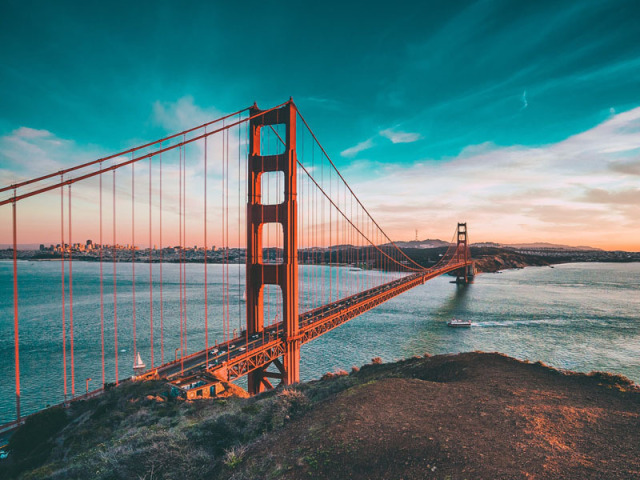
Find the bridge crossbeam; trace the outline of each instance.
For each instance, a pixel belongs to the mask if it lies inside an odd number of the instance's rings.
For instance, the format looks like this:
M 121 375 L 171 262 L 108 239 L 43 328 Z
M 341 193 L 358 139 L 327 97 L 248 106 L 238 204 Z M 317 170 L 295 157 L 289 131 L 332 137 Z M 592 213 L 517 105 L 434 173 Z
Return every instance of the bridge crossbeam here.
M 230 381 L 237 379 L 254 371 L 267 366 L 285 354 L 285 345 L 283 341 L 279 339 L 256 350 L 241 356 L 236 359 L 230 361 L 226 366 L 228 374 L 227 377 Z

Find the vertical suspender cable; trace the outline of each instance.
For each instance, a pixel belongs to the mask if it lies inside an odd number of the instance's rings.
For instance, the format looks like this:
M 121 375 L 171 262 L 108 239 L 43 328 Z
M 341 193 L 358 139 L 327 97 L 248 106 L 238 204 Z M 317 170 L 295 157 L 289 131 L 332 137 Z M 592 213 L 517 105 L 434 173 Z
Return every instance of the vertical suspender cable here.
M 241 217 L 242 194 L 241 181 L 241 170 L 242 166 L 241 159 L 241 139 L 242 125 L 238 125 L 237 128 L 238 152 L 238 163 L 237 167 L 238 181 L 238 215 L 237 220 L 238 226 L 237 231 L 238 239 L 237 248 L 241 249 L 241 230 L 242 226 Z M 241 275 L 242 265 L 240 261 L 240 256 L 238 253 L 238 291 L 237 295 L 238 311 L 238 321 L 239 329 L 242 330 L 242 319 L 241 298 L 242 294 Z M 248 329 L 245 328 L 245 345 L 248 347 L 249 338 L 248 333 Z M 241 114 L 238 114 L 238 119 L 241 120 Z
M 333 225 L 332 211 L 333 207 L 329 204 L 329 303 L 333 302 L 332 301 L 333 295 L 333 276 L 332 253 L 331 245 L 332 241 Z M 332 197 L 332 190 L 331 171 L 329 171 L 329 197 Z M 324 177 L 324 168 L 322 168 L 322 177 Z
M 208 366 L 209 353 L 208 348 L 208 286 L 207 263 L 207 250 L 208 246 L 207 237 L 207 158 L 207 150 L 208 146 L 207 141 L 208 137 L 205 136 L 204 141 L 204 208 L 203 225 L 204 247 L 204 316 L 205 338 L 205 364 L 207 368 Z M 205 125 L 205 135 L 207 130 Z
M 278 209 L 276 212 L 276 226 L 274 234 L 274 241 L 273 245 L 274 249 L 274 263 L 277 264 L 280 262 L 280 254 L 279 250 L 280 240 L 280 231 L 282 231 L 284 235 L 284 229 L 281 225 L 282 218 L 281 220 Z M 277 292 L 281 291 L 281 301 L 276 303 L 276 305 L 274 317 L 280 318 L 284 326 L 285 320 L 282 314 L 281 309 L 282 302 L 284 298 L 284 293 L 281 288 L 277 287 L 275 289 L 277 300 Z M 275 175 L 275 180 L 273 200 L 274 202 L 279 203 L 280 198 L 279 195 L 280 175 Z M 275 270 L 276 283 L 279 284 L 279 269 Z M 276 110 L 276 122 L 279 122 L 279 112 Z M 273 150 L 275 154 L 278 148 L 276 143 Z M 273 138 L 271 131 L 269 135 Z
M 161 364 L 165 363 L 164 354 L 164 337 L 163 306 L 163 249 L 162 226 L 163 211 L 162 210 L 162 155 L 160 152 L 159 159 L 159 237 L 160 259 L 160 312 L 161 356 Z M 159 146 L 162 150 L 162 145 Z
M 72 396 L 75 396 L 75 376 L 74 353 L 74 334 L 73 311 L 73 288 L 72 265 L 72 206 L 72 201 L 71 182 L 68 187 L 68 202 L 69 240 L 69 253 L 68 257 L 69 261 L 69 320 L 71 364 L 71 382 Z
M 306 179 L 302 169 L 298 169 L 298 175 L 300 178 L 300 184 L 302 193 L 299 209 L 300 222 L 299 227 L 301 234 L 300 238 L 303 244 L 302 262 L 303 266 L 303 270 L 301 290 L 303 302 L 303 308 L 305 311 L 310 310 L 307 298 L 308 292 L 307 285 L 307 281 L 309 269 L 309 250 L 310 246 L 308 238 L 305 234 L 308 229 L 308 218 L 305 214 L 308 210 L 308 180 L 306 184 L 307 187 L 305 191 L 305 181 Z
M 225 172 L 226 216 L 225 214 L 226 224 L 225 232 L 227 248 L 226 253 L 226 284 L 227 317 L 228 327 L 234 338 L 235 329 L 231 329 L 230 298 L 230 238 L 229 234 L 230 222 L 230 191 L 229 186 L 230 174 L 229 165 L 230 151 L 229 128 L 222 133 L 226 136 Z
M 186 191 L 186 143 L 183 148 L 183 172 L 182 176 L 183 186 L 182 190 L 183 196 L 182 206 L 183 210 L 182 215 L 183 227 L 182 225 L 183 243 L 183 299 L 184 321 L 184 354 L 188 355 L 188 351 L 187 319 L 187 275 L 185 251 L 186 247 L 186 200 L 187 196 Z M 186 133 L 183 137 L 183 141 L 186 140 Z
M 225 131 L 227 138 L 227 152 L 226 161 L 227 165 L 226 172 L 227 177 L 226 180 L 227 186 L 226 190 L 227 198 L 227 227 L 226 231 L 227 237 L 227 245 L 230 246 L 229 232 L 230 218 L 230 209 L 229 205 L 230 197 L 230 190 L 229 186 L 230 178 L 229 162 L 230 154 L 230 142 L 229 138 L 230 128 Z M 229 321 L 229 325 L 231 325 L 230 310 L 230 247 L 227 250 L 227 296 Z
M 114 305 L 113 310 L 114 332 L 114 349 L 115 371 L 115 382 L 117 386 L 119 382 L 118 371 L 118 337 L 117 328 L 118 324 L 117 317 L 117 254 L 116 231 L 116 171 L 114 168 L 113 173 L 113 204 L 112 223 L 113 221 L 112 229 L 113 241 L 111 250 L 113 263 L 113 297 Z
M 18 307 L 18 289 L 17 266 L 17 227 L 16 194 L 16 190 L 14 187 L 14 200 L 12 205 L 13 243 L 13 294 L 14 316 L 14 350 L 15 372 L 16 411 L 16 419 L 19 423 L 21 417 L 20 404 L 21 391 L 20 388 L 20 373 L 19 350 L 19 330 Z
M 130 251 L 131 251 L 132 284 L 132 318 L 133 340 L 133 350 L 134 364 L 136 363 L 137 353 L 136 328 L 136 308 L 135 267 L 135 164 L 131 163 L 131 209 L 132 213 L 131 220 L 131 234 L 132 242 Z M 133 158 L 133 152 L 132 154 L 132 160 Z
M 318 297 L 319 260 L 321 254 L 317 247 L 319 246 L 318 237 L 318 223 L 319 219 L 318 212 L 320 205 L 318 201 L 317 188 L 314 188 L 309 191 L 309 224 L 310 230 L 309 234 L 311 243 L 313 247 L 311 258 L 312 267 L 311 271 L 310 288 L 311 286 L 310 299 L 312 310 L 319 306 Z M 314 151 L 312 150 L 312 170 L 316 165 Z
M 312 210 L 313 214 L 314 244 L 316 247 L 320 245 L 321 225 L 321 217 L 322 197 L 318 189 L 314 189 Z M 321 291 L 321 283 L 320 256 L 321 254 L 319 250 L 316 250 L 314 264 L 315 279 L 314 290 L 315 303 L 317 307 L 322 306 Z
M 152 255 L 153 251 L 152 236 L 152 157 L 149 157 L 149 223 L 148 227 L 149 233 L 149 293 L 150 297 L 149 304 L 150 338 L 150 363 L 152 369 L 154 366 L 154 352 L 153 317 L 153 280 Z
M 222 311 L 223 333 L 223 342 L 226 342 L 227 338 L 226 329 L 225 312 L 226 304 L 225 306 L 224 271 L 224 228 L 225 224 L 224 219 L 225 212 L 224 207 L 224 171 L 225 167 L 224 162 L 224 150 L 225 146 L 224 142 L 225 138 L 223 132 L 221 145 L 222 151 L 221 156 L 222 163 L 221 190 L 221 235 L 222 259 Z M 223 128 L 224 126 L 224 120 L 223 122 Z
M 326 198 L 321 195 L 319 207 L 321 211 L 321 216 L 320 220 L 322 225 L 322 235 L 321 244 L 327 244 L 327 246 L 331 246 L 327 243 L 325 222 L 326 214 Z M 321 268 L 321 303 L 325 305 L 326 301 L 325 285 L 326 283 L 325 274 L 326 268 Z M 324 181 L 324 169 L 321 170 L 321 185 L 325 186 Z M 312 137 L 312 158 L 315 154 L 315 142 Z M 322 257 L 320 263 L 324 264 L 324 253 L 321 253 Z M 309 186 L 308 191 L 311 185 L 311 180 L 307 177 L 307 182 Z M 329 257 L 328 263 L 330 263 L 330 259 Z M 330 249 L 329 254 L 330 256 Z
M 337 201 L 337 208 L 338 212 L 336 212 L 337 228 L 337 244 L 341 245 L 343 236 L 341 216 L 337 214 L 341 211 L 340 204 L 340 184 L 338 179 L 336 177 Z M 337 288 L 336 286 L 337 293 L 336 300 L 339 300 L 341 297 L 341 280 L 340 278 L 341 274 L 340 263 L 340 250 L 339 246 L 336 250 L 336 274 Z
M 248 183 L 249 175 L 249 160 L 251 153 L 249 149 L 250 141 L 250 126 L 249 122 L 245 122 L 245 130 L 244 134 L 245 146 L 245 156 L 244 167 L 245 179 L 243 183 L 243 198 L 248 199 L 249 191 Z M 248 239 L 249 230 L 248 221 L 248 217 L 245 217 L 245 225 L 244 238 Z M 248 301 L 248 286 L 247 279 L 245 276 L 245 286 L 244 297 L 245 301 Z M 247 240 L 246 246 L 246 252 L 248 252 L 249 245 Z M 246 317 L 246 322 L 249 322 L 248 317 Z M 246 315 L 246 308 L 245 310 L 245 317 Z M 263 340 L 264 338 L 264 331 L 263 333 Z
M 230 215 L 230 209 L 229 204 L 230 200 L 229 191 L 229 161 L 230 143 L 229 141 L 228 128 L 221 133 L 225 139 L 225 151 L 223 160 L 224 166 L 224 187 L 225 203 L 224 201 L 225 215 L 224 242 L 226 246 L 224 257 L 225 268 L 223 273 L 224 277 L 223 289 L 225 290 L 226 315 L 227 329 L 229 335 L 229 339 L 235 338 L 234 331 L 231 327 L 230 303 L 230 284 L 229 280 L 230 262 L 230 246 L 229 237 Z
M 179 174 L 178 178 L 179 184 L 179 214 L 178 218 L 179 222 L 179 279 L 179 295 L 180 329 L 180 348 L 181 356 L 180 360 L 181 364 L 181 373 L 183 373 L 184 363 L 184 351 L 183 328 L 183 302 L 182 289 L 183 285 L 182 266 L 182 254 L 183 250 L 182 239 L 182 147 L 179 147 Z
M 60 195 L 61 201 L 60 205 L 61 209 L 60 225 L 61 231 L 61 241 L 60 245 L 61 259 L 61 291 L 62 307 L 61 311 L 62 319 L 62 330 L 63 362 L 63 372 L 64 394 L 65 403 L 67 399 L 67 372 L 66 357 L 67 359 L 66 350 L 66 330 L 65 307 L 66 302 L 65 297 L 65 254 L 64 231 L 64 186 L 61 186 L 60 191 Z M 63 177 L 61 174 L 61 184 L 63 181 Z
M 266 286 L 267 306 L 267 315 L 268 323 L 271 324 L 272 319 L 270 314 L 271 298 L 271 287 L 268 283 Z M 270 233 L 271 229 L 269 227 L 267 230 L 267 239 L 266 246 L 267 244 L 266 255 L 266 262 L 270 262 L 270 256 L 269 247 L 271 247 L 270 237 Z M 265 201 L 271 201 L 270 196 L 270 182 L 267 182 L 266 188 L 266 192 L 261 200 L 261 204 L 264 205 Z M 272 152 L 270 148 L 270 141 L 271 137 L 268 130 L 264 129 L 266 137 L 267 149 L 267 155 L 270 155 Z M 264 160 L 262 160 L 262 167 L 261 171 L 264 172 Z M 262 175 L 261 180 L 265 178 L 263 173 Z M 265 259 L 263 257 L 263 263 L 265 263 Z M 264 207 L 261 207 L 263 211 L 264 211 Z M 262 217 L 264 220 L 264 213 Z M 263 245 L 263 252 L 264 250 L 264 243 Z
M 105 361 L 104 338 L 104 293 L 103 270 L 103 183 L 103 177 L 100 173 L 99 180 L 99 211 L 99 251 L 100 273 L 100 310 L 101 332 L 101 346 L 102 380 L 102 388 L 104 388 L 105 382 Z M 100 164 L 100 169 L 102 169 L 102 161 Z

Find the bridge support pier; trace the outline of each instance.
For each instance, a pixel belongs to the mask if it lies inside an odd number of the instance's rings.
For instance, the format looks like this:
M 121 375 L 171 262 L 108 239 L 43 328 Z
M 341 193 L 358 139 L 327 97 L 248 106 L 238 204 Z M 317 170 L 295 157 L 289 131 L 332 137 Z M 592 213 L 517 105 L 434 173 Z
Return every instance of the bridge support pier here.
M 457 257 L 456 261 L 468 263 L 470 259 L 470 254 L 467 233 L 467 224 L 466 223 L 458 223 L 457 232 L 457 248 L 456 253 Z M 475 268 L 473 264 L 470 264 L 456 271 L 456 284 L 461 285 L 466 285 L 473 282 L 475 274 Z
M 283 363 L 278 360 L 270 363 L 277 367 L 278 372 L 267 371 L 269 364 L 248 374 L 248 390 L 252 395 L 272 387 L 269 378 L 280 379 L 283 384 L 288 385 L 299 382 L 300 345 L 298 313 L 297 209 L 296 110 L 291 100 L 284 106 L 250 120 L 250 151 L 248 161 L 247 243 L 246 281 L 247 295 L 247 331 L 249 336 L 264 331 L 264 286 L 268 284 L 279 285 L 282 293 L 282 340 L 286 343 Z M 269 223 L 281 224 L 283 234 L 283 260 L 281 264 L 265 263 L 263 257 L 263 226 Z M 282 203 L 273 205 L 262 203 L 262 175 L 269 172 L 284 172 L 284 199 Z M 261 151 L 261 129 L 279 124 L 286 126 L 286 133 L 284 137 L 285 149 L 283 153 L 274 155 L 263 155 Z M 255 105 L 249 110 L 252 117 L 260 111 Z

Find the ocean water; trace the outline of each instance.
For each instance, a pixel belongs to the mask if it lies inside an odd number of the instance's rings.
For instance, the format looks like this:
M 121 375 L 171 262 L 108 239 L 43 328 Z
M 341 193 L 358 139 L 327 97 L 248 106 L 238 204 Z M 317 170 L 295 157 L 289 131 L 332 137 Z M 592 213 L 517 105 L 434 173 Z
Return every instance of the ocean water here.
M 301 380 L 312 380 L 327 372 L 361 365 L 378 356 L 387 361 L 425 353 L 436 354 L 478 350 L 502 352 L 520 359 L 539 360 L 556 367 L 586 372 L 600 370 L 623 374 L 640 384 L 640 264 L 589 264 L 585 263 L 529 268 L 476 276 L 475 283 L 464 288 L 450 283 L 451 277 L 439 277 L 409 291 L 302 347 Z M 63 376 L 60 262 L 19 262 L 21 404 L 23 415 L 64 400 Z M 73 262 L 75 395 L 84 394 L 88 377 L 90 391 L 101 385 L 99 264 L 85 262 Z M 15 419 L 12 262 L 0 262 L 0 424 Z M 131 264 L 118 264 L 117 286 L 119 378 L 133 374 Z M 178 264 L 163 264 L 164 360 L 172 360 L 179 345 L 179 323 Z M 192 352 L 204 348 L 203 295 L 203 265 L 187 265 L 188 351 Z M 136 292 L 137 348 L 146 363 L 150 364 L 150 323 L 148 265 L 136 264 Z M 107 383 L 115 379 L 112 265 L 104 264 L 105 371 Z M 221 318 L 223 266 L 209 265 L 209 336 L 211 345 L 223 336 Z M 229 316 L 232 329 L 243 326 L 244 266 L 229 266 Z M 161 360 L 160 331 L 159 266 L 153 265 L 154 362 Z M 354 288 L 380 274 L 342 269 L 341 274 Z M 469 329 L 451 329 L 445 324 L 453 317 L 471 320 L 475 324 Z M 304 278 L 310 281 L 314 267 L 303 267 Z M 68 395 L 71 391 L 71 368 L 68 354 Z M 268 306 L 272 319 L 278 312 L 274 303 Z M 329 277 L 325 267 L 316 267 L 316 273 L 326 271 L 325 284 Z

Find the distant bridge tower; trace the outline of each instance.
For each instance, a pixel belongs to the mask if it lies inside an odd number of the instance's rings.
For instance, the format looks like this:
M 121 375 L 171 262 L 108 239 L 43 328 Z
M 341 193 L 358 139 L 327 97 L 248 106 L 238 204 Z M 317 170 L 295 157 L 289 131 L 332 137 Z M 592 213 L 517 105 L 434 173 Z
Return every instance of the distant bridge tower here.
M 252 395 L 272 387 L 269 378 L 279 379 L 286 385 L 299 382 L 300 345 L 298 313 L 297 206 L 296 112 L 293 102 L 289 101 L 286 105 L 250 120 L 250 152 L 248 160 L 247 249 L 246 269 L 247 301 L 246 306 L 248 336 L 264 331 L 264 286 L 269 284 L 281 287 L 282 298 L 284 354 L 282 362 L 277 358 L 272 362 L 255 370 L 248 375 L 248 390 Z M 283 233 L 283 262 L 279 264 L 265 264 L 263 257 L 263 226 L 269 223 L 281 224 Z M 284 172 L 284 200 L 281 204 L 267 205 L 262 203 L 261 189 L 262 175 L 268 172 Z M 285 149 L 283 153 L 274 155 L 261 155 L 261 128 L 278 125 L 286 126 L 286 133 L 284 137 Z M 260 111 L 255 104 L 250 110 L 251 117 L 257 115 Z M 266 371 L 271 364 L 277 368 L 277 372 Z
M 467 263 L 470 259 L 470 254 L 467 233 L 467 224 L 466 223 L 458 223 L 457 232 L 457 240 L 456 259 L 457 261 Z M 456 271 L 457 278 L 456 279 L 456 283 L 465 285 L 472 282 L 475 274 L 475 269 L 473 263 Z

